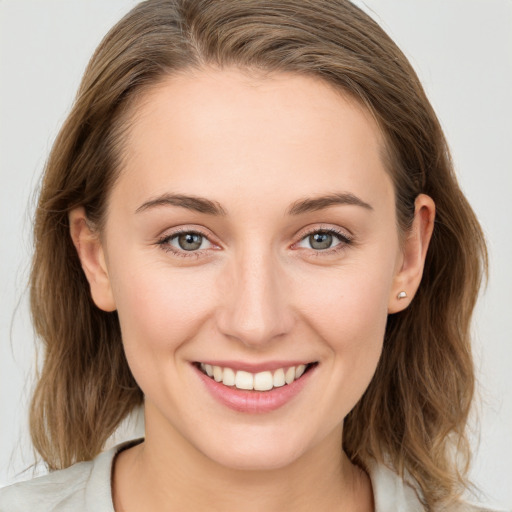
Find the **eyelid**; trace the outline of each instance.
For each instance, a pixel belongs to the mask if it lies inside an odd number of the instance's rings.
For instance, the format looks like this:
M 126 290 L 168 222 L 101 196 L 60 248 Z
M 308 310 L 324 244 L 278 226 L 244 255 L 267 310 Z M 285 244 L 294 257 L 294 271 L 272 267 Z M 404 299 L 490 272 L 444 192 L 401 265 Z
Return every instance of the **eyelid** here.
M 337 226 L 321 224 L 313 226 L 309 226 L 300 230 L 296 236 L 300 241 L 306 237 L 312 234 L 320 232 L 332 233 L 340 237 L 349 241 L 353 240 L 354 236 L 348 229 Z
M 320 255 L 322 254 L 327 255 L 337 252 L 354 243 L 354 237 L 350 232 L 339 227 L 321 225 L 307 228 L 298 233 L 298 238 L 300 239 L 291 246 L 292 249 L 303 249 L 315 253 L 315 255 Z M 334 246 L 323 250 L 316 250 L 312 248 L 302 248 L 297 246 L 308 237 L 316 233 L 327 233 L 336 237 L 341 242 Z
M 190 257 L 199 256 L 210 250 L 218 250 L 221 245 L 211 239 L 215 237 L 199 226 L 190 226 L 182 226 L 170 230 L 166 230 L 163 234 L 159 236 L 156 242 L 156 245 L 160 246 L 164 251 L 173 253 L 175 255 L 185 257 Z M 197 234 L 205 238 L 212 246 L 205 249 L 199 249 L 192 251 L 187 251 L 174 246 L 168 242 L 182 234 Z

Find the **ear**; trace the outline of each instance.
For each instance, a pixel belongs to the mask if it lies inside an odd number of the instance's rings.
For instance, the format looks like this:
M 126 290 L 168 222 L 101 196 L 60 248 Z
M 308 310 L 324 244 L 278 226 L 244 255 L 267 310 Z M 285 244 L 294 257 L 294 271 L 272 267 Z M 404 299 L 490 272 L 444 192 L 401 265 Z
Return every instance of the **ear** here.
M 103 248 L 98 234 L 92 227 L 86 216 L 84 207 L 77 207 L 69 213 L 70 234 L 74 245 L 77 251 L 82 267 L 90 286 L 91 294 L 94 303 L 101 309 L 108 312 L 114 311 L 116 308 L 106 264 Z
M 399 262 L 397 272 L 394 278 L 388 305 L 388 313 L 395 313 L 403 310 L 410 304 L 420 284 L 423 272 L 426 255 L 433 231 L 435 215 L 435 202 L 426 194 L 421 194 L 416 197 L 414 219 L 410 230 L 406 233 L 406 237 L 403 243 L 401 258 Z

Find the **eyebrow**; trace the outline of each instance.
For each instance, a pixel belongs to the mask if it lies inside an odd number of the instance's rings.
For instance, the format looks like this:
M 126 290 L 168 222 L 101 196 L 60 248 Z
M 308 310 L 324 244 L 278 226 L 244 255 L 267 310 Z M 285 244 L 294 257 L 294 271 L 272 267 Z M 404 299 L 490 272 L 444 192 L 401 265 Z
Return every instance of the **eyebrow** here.
M 177 206 L 202 213 L 219 216 L 225 216 L 226 212 L 218 202 L 201 197 L 177 194 L 165 194 L 146 202 L 136 209 L 136 213 L 142 212 L 155 207 L 164 206 Z
M 165 206 L 176 206 L 206 214 L 217 216 L 224 216 L 228 214 L 219 203 L 202 197 L 178 194 L 164 194 L 144 203 L 136 209 L 136 213 L 142 212 L 156 207 Z M 373 210 L 372 206 L 351 193 L 336 193 L 314 198 L 307 198 L 296 201 L 288 208 L 287 215 L 294 216 L 309 212 L 325 209 L 332 206 L 341 205 L 355 205 L 369 210 Z
M 294 202 L 290 207 L 287 212 L 288 215 L 297 215 L 309 212 L 321 210 L 332 206 L 341 205 L 355 205 L 372 211 L 373 207 L 358 197 L 351 193 L 336 193 L 314 198 L 307 198 Z

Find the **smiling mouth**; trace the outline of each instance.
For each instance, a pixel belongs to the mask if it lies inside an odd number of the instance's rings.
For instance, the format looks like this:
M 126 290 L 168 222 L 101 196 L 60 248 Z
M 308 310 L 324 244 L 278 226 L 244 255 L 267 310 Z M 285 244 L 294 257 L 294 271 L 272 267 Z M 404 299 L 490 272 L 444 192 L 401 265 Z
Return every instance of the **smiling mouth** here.
M 202 363 L 196 363 L 197 368 L 206 375 L 217 382 L 229 387 L 247 391 L 268 391 L 291 384 L 299 379 L 313 367 L 319 363 L 313 362 L 314 363 L 302 364 L 295 366 L 279 368 L 273 371 L 264 371 L 256 373 L 252 373 L 241 370 L 235 370 L 231 368 Z

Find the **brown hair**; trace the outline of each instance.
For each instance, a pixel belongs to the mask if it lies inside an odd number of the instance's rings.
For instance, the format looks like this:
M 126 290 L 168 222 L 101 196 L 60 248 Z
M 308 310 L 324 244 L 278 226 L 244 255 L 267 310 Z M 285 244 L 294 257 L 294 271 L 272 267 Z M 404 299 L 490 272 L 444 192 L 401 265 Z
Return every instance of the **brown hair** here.
M 388 318 L 382 357 L 369 388 L 345 420 L 343 446 L 351 460 L 365 467 L 374 459 L 391 465 L 403 476 L 409 475 L 417 482 L 427 509 L 457 498 L 464 487 L 469 455 L 466 425 L 474 387 L 474 375 L 469 336 L 470 320 L 487 260 L 485 245 L 479 223 L 457 184 L 443 132 L 412 67 L 394 43 L 372 19 L 346 0 L 149 0 L 138 5 L 109 32 L 90 61 L 71 112 L 57 138 L 47 162 L 34 226 L 35 250 L 31 279 L 31 306 L 35 327 L 44 344 L 45 358 L 31 407 L 31 434 L 35 446 L 50 468 L 61 468 L 95 456 L 123 418 L 144 398 L 131 374 L 124 356 L 117 314 L 100 311 L 94 304 L 69 234 L 68 211 L 82 204 L 90 220 L 101 228 L 107 197 L 119 171 L 124 131 L 129 125 L 130 105 L 150 87 L 180 70 L 211 65 L 220 67 L 233 66 L 273 72 L 285 71 L 315 76 L 354 97 L 368 108 L 379 124 L 386 140 L 386 165 L 395 185 L 398 224 L 403 233 L 411 224 L 416 196 L 422 192 L 435 199 L 437 216 L 422 283 L 409 308 Z

